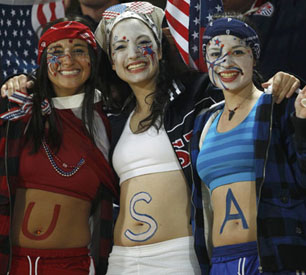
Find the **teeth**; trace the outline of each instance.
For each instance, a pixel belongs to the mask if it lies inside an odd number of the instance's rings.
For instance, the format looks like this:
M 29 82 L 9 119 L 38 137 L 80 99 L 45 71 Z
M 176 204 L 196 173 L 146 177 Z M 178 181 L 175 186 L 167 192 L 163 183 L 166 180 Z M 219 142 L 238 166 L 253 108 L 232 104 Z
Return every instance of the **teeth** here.
M 238 74 L 236 73 L 238 72 L 226 73 L 223 72 L 219 74 L 221 75 L 221 76 L 225 78 L 230 78 Z
M 130 70 L 137 69 L 143 67 L 147 66 L 146 65 L 146 63 L 137 63 L 139 64 L 129 65 L 128 68 Z
M 61 71 L 60 73 L 63 75 L 71 75 L 79 73 L 79 70 L 73 70 L 71 71 Z

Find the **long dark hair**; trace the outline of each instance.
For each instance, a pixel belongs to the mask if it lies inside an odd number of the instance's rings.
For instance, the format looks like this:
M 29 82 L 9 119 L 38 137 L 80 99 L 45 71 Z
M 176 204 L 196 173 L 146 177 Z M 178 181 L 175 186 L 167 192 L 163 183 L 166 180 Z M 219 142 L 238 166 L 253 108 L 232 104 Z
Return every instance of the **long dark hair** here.
M 177 51 L 174 44 L 170 43 L 169 38 L 163 32 L 162 44 L 158 46 L 162 48 L 162 58 L 159 62 L 159 72 L 156 81 L 156 88 L 152 93 L 146 96 L 146 99 L 153 97 L 152 103 L 150 107 L 150 113 L 147 117 L 140 121 L 138 128 L 137 133 L 143 132 L 152 126 L 158 130 L 162 127 L 162 123 L 164 115 L 164 111 L 166 106 L 169 101 L 169 90 L 172 85 L 173 79 L 178 78 L 179 76 L 190 72 L 187 67 L 182 63 L 184 62 L 176 57 L 180 58 L 178 54 L 175 55 L 176 60 L 174 61 L 174 56 L 173 52 Z M 108 106 L 113 113 L 129 113 L 136 107 L 136 99 L 132 90 L 127 83 L 120 79 L 112 69 L 110 64 L 108 61 L 108 66 L 109 66 L 103 76 L 106 78 L 104 82 L 109 84 L 104 89 L 108 91 L 109 97 Z M 107 62 L 103 62 L 104 65 Z
M 33 103 L 32 116 L 26 134 L 26 138 L 27 142 L 31 142 L 33 146 L 32 152 L 34 153 L 38 151 L 44 138 L 48 139 L 48 144 L 56 151 L 60 148 L 62 137 L 62 126 L 59 118 L 53 108 L 52 103 L 52 97 L 56 96 L 51 82 L 48 76 L 47 51 L 45 50 L 41 57 L 41 62 L 40 66 L 37 70 L 33 88 L 30 90 L 33 95 Z M 84 85 L 84 99 L 82 105 L 82 121 L 85 134 L 89 136 L 94 143 L 93 132 L 93 126 L 94 110 L 93 108 L 96 84 L 97 66 L 98 59 L 96 54 L 91 46 L 88 46 L 89 55 L 91 63 L 91 73 Z M 43 32 L 45 31 L 55 24 L 60 22 L 72 20 L 77 21 L 86 25 L 86 21 L 78 17 L 66 17 L 53 21 L 46 26 Z M 46 116 L 42 116 L 41 103 L 44 99 L 47 99 L 51 105 L 52 111 L 50 115 Z M 47 133 L 45 126 L 48 122 L 48 129 Z

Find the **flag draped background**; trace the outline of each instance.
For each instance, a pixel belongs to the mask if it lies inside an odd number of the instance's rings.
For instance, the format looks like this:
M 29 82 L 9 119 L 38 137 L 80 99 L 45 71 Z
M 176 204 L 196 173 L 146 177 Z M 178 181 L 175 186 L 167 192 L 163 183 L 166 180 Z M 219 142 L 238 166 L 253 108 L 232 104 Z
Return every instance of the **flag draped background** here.
M 64 6 L 63 1 L 54 0 L 50 1 L 39 1 L 44 3 L 40 4 L 33 0 L 13 0 L 0 0 L 0 80 L 3 80 L 10 75 L 22 73 L 29 73 L 36 68 L 37 50 L 38 38 L 44 24 L 57 18 L 64 17 Z
M 166 18 L 172 35 L 175 41 L 177 47 L 185 63 L 191 67 L 203 72 L 207 71 L 205 63 L 202 54 L 202 38 L 206 25 L 212 20 L 212 16 L 217 13 L 223 12 L 222 0 L 168 0 L 166 8 Z

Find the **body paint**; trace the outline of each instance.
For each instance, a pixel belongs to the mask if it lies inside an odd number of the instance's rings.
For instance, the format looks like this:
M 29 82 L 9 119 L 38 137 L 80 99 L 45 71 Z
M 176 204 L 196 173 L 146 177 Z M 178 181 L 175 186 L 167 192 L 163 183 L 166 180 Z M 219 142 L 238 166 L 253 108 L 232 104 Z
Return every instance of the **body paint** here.
M 158 226 L 156 221 L 150 215 L 138 213 L 135 209 L 135 206 L 137 202 L 144 201 L 147 203 L 151 202 L 152 198 L 149 193 L 143 192 L 139 192 L 134 195 L 131 199 L 130 204 L 130 213 L 132 217 L 134 220 L 142 222 L 148 225 L 149 227 L 145 232 L 139 233 L 135 233 L 128 229 L 124 232 L 124 234 L 129 240 L 137 242 L 143 242 L 153 237 L 153 236 L 157 230 Z
M 28 231 L 28 223 L 30 215 L 35 204 L 35 202 L 30 202 L 26 210 L 23 222 L 22 229 L 23 235 L 32 240 L 44 240 L 50 236 L 54 230 L 57 222 L 61 206 L 57 204 L 54 207 L 53 216 L 50 224 L 47 230 L 41 235 L 40 236 L 41 232 L 40 230 L 37 230 L 37 234 L 39 235 L 36 235 Z
M 228 90 L 235 89 L 241 85 L 247 84 L 247 82 L 252 81 L 253 67 L 253 58 L 252 51 L 245 43 L 245 41 L 234 36 L 220 35 L 223 37 L 217 37 L 211 40 L 207 45 L 207 49 L 205 57 L 208 69 L 210 79 L 214 85 L 224 90 Z M 230 77 L 229 74 L 232 74 L 233 78 Z M 238 80 L 235 79 L 239 76 Z M 247 75 L 244 73 L 247 72 Z
M 224 228 L 227 222 L 231 220 L 241 220 L 244 229 L 248 229 L 249 228 L 245 218 L 241 209 L 239 205 L 232 192 L 231 188 L 229 188 L 227 193 L 226 200 L 226 212 L 224 220 L 222 225 L 220 229 L 220 234 L 222 234 Z M 231 210 L 231 203 L 233 203 L 238 213 L 239 214 L 230 214 Z
M 60 58 L 58 56 L 52 55 L 47 58 L 48 69 L 52 75 L 56 76 L 58 70 L 61 64 L 60 60 L 59 60 Z
M 215 60 L 211 62 L 210 60 L 209 62 L 207 55 L 206 56 L 206 61 L 208 65 L 208 69 L 209 71 L 211 70 L 212 79 L 211 79 L 214 85 L 217 86 L 216 79 L 215 81 L 215 76 L 219 77 L 215 72 L 215 67 L 222 67 L 222 65 L 220 65 L 226 61 L 225 58 L 228 54 L 229 53 L 226 53 L 222 56 L 221 56 Z M 221 80 L 220 82 L 221 84 L 224 89 L 228 89 L 227 88 Z
M 154 61 L 155 63 L 155 53 L 152 49 L 152 45 L 148 45 L 150 46 L 138 47 L 140 50 L 143 56 L 145 56 L 145 57 L 149 55 L 153 63 Z

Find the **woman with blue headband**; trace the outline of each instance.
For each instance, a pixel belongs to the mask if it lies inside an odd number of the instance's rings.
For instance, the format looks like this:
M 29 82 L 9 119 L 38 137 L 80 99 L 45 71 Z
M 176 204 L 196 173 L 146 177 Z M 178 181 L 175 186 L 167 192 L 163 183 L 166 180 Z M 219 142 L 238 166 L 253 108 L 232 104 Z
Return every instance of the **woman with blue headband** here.
M 254 66 L 260 55 L 260 43 L 256 32 L 246 23 L 231 17 L 223 17 L 211 22 L 205 31 L 203 38 L 203 50 L 212 83 L 223 91 L 225 100 L 202 112 L 196 119 L 191 145 L 192 161 L 195 181 L 206 195 L 206 206 L 205 213 L 212 209 L 212 223 L 205 226 L 206 230 L 211 226 L 212 253 L 210 274 L 258 274 L 262 272 L 288 272 L 305 271 L 306 240 L 304 234 L 306 227 L 306 130 L 306 89 L 279 104 L 275 104 L 272 95 L 261 91 L 256 87 L 252 79 L 254 75 Z M 204 232 L 207 237 L 210 232 Z

